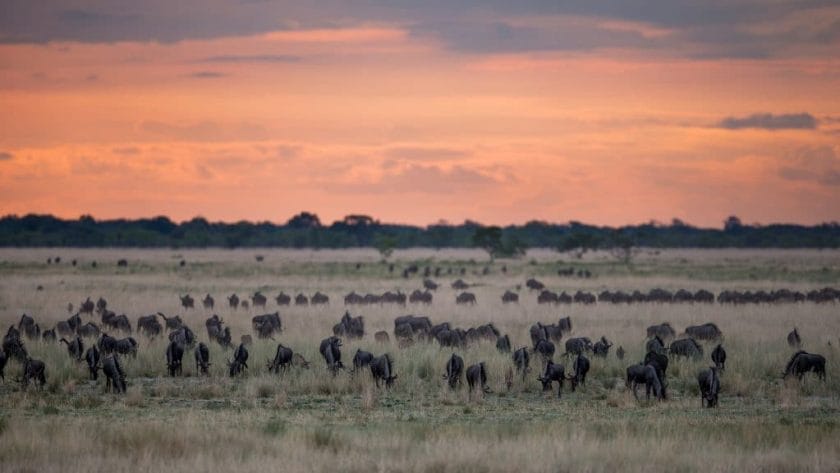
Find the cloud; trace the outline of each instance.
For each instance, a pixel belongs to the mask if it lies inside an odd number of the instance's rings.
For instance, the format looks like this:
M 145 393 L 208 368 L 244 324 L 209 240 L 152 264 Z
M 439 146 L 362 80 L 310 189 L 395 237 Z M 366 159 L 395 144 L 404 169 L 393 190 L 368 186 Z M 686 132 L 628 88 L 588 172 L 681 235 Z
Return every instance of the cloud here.
M 454 166 L 449 168 L 433 165 L 426 165 L 412 164 L 407 166 L 399 168 L 391 166 L 383 168 L 384 174 L 378 179 L 373 181 L 346 183 L 337 187 L 347 192 L 359 194 L 369 194 L 392 193 L 398 194 L 411 193 L 442 195 L 463 194 L 498 186 L 502 182 L 488 174 L 462 166 Z
M 0 161 L 7 161 L 13 159 L 13 154 L 9 152 L 0 152 Z
M 756 128 L 768 130 L 797 129 L 815 129 L 817 126 L 817 121 L 815 117 L 809 113 L 787 114 L 782 114 L 776 115 L 769 113 L 759 113 L 744 117 L 726 117 L 718 123 L 718 127 L 732 130 L 750 128 Z
M 788 158 L 787 163 L 779 168 L 779 175 L 786 180 L 815 182 L 827 186 L 840 186 L 840 159 L 834 149 L 828 146 L 804 147 L 796 151 Z
M 425 147 L 401 146 L 386 149 L 383 154 L 387 158 L 394 160 L 430 161 L 439 160 L 447 160 L 458 159 L 469 156 L 469 152 L 460 149 L 439 147 Z
M 155 137 L 187 141 L 215 141 L 238 140 L 259 140 L 267 138 L 267 132 L 264 126 L 247 122 L 219 123 L 212 121 L 207 121 L 185 124 L 178 124 L 156 121 L 146 121 L 141 123 L 140 129 L 144 132 Z
M 214 71 L 198 71 L 190 74 L 189 73 L 189 77 L 206 79 L 219 78 L 226 76 L 226 74 L 220 72 Z
M 200 60 L 200 62 L 213 63 L 292 63 L 301 62 L 302 56 L 290 55 L 266 54 L 260 54 L 258 55 L 219 55 L 207 57 Z

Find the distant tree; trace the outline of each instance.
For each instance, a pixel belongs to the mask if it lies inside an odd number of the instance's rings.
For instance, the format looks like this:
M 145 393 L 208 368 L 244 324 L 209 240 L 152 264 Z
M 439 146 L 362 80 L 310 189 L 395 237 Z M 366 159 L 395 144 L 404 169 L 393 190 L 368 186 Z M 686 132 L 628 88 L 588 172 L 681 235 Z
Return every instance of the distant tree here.
M 729 216 L 724 222 L 724 230 L 728 232 L 740 229 L 743 225 L 739 217 L 735 216 Z
M 498 257 L 519 257 L 525 254 L 526 247 L 520 240 L 515 237 L 503 238 L 502 229 L 497 226 L 492 226 L 486 227 L 480 226 L 475 229 L 472 239 L 474 246 L 484 249 L 490 257 L 491 261 Z
M 318 228 L 322 226 L 319 218 L 316 214 L 304 211 L 294 216 L 286 222 L 286 226 L 293 228 Z
M 398 240 L 396 237 L 388 235 L 379 235 L 375 241 L 375 246 L 384 260 L 387 260 L 392 254 L 394 250 L 398 244 Z
M 598 249 L 601 244 L 601 238 L 597 235 L 593 233 L 575 230 L 573 230 L 566 235 L 558 244 L 557 249 L 560 252 L 575 252 L 575 254 L 579 259 L 587 251 Z
M 351 214 L 344 217 L 343 222 L 345 225 L 353 227 L 367 226 L 371 226 L 379 223 L 371 217 L 366 215 Z
M 635 241 L 628 233 L 621 230 L 616 230 L 611 234 L 610 241 L 610 250 L 613 256 L 625 265 L 629 265 L 631 263 L 632 259 L 638 252 Z

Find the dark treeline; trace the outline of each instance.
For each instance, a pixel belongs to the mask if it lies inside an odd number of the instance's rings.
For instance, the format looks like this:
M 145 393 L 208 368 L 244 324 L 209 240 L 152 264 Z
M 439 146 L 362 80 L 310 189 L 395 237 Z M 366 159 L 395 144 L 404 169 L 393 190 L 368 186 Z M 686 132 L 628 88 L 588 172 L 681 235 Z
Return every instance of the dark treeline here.
M 422 227 L 381 223 L 365 215 L 351 215 L 325 226 L 314 213 L 302 212 L 282 225 L 265 222 L 212 223 L 200 217 L 178 224 L 165 217 L 131 220 L 96 220 L 89 216 L 68 220 L 43 215 L 7 216 L 0 219 L 0 247 L 229 247 L 345 248 L 350 247 L 376 247 L 382 250 L 413 247 L 495 247 L 500 255 L 513 254 L 530 247 L 548 247 L 566 251 L 621 247 L 696 248 L 840 248 L 840 225 L 835 222 L 812 226 L 777 224 L 759 226 L 742 224 L 737 217 L 729 217 L 720 229 L 698 228 L 676 220 L 667 225 L 654 223 L 616 228 L 594 226 L 576 222 L 557 224 L 535 221 L 526 224 L 501 227 L 487 227 L 468 221 L 458 225 L 440 224 Z

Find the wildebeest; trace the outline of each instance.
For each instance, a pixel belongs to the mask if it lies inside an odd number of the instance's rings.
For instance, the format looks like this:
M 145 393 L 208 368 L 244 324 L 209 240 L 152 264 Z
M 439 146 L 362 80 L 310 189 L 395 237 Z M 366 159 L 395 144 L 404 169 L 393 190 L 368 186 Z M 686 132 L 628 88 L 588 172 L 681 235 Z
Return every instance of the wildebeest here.
M 458 354 L 453 353 L 447 362 L 443 378 L 447 381 L 450 388 L 454 390 L 461 382 L 464 366 L 464 361 Z
M 294 353 L 292 357 L 292 365 L 294 366 L 298 366 L 307 369 L 309 369 L 310 364 L 302 355 L 298 353 Z
M 235 351 L 234 354 L 233 360 L 229 362 L 229 373 L 230 377 L 234 377 L 244 372 L 244 369 L 248 369 L 247 361 L 249 357 L 249 353 L 244 344 L 240 344 Z
M 800 336 L 796 327 L 787 335 L 787 341 L 788 345 L 797 349 L 801 347 L 802 341 Z
M 475 294 L 468 292 L 462 292 L 456 296 L 456 303 L 461 305 L 466 304 L 474 305 L 476 302 L 476 298 Z
M 265 307 L 267 302 L 267 299 L 260 291 L 256 291 L 251 298 L 253 307 Z
M 422 338 L 424 338 L 428 336 L 432 328 L 432 324 L 429 318 L 425 316 L 404 315 L 406 316 L 402 316 L 396 317 L 394 321 L 394 334 L 398 339 L 405 338 L 412 338 L 416 335 Z
M 646 397 L 649 401 L 652 390 L 657 400 L 662 400 L 664 397 L 664 390 L 655 367 L 649 364 L 646 365 L 638 364 L 627 367 L 626 374 L 626 383 L 628 387 L 632 387 L 634 397 L 638 399 L 636 388 L 638 384 L 645 384 L 646 388 Z
M 145 334 L 148 338 L 153 338 L 157 336 L 162 332 L 163 328 L 157 318 L 157 315 L 140 316 L 137 321 L 137 326 L 138 332 Z
M 353 358 L 353 371 L 355 371 L 368 366 L 374 358 L 374 356 L 372 353 L 359 349 L 358 348 Z
M 34 380 L 42 389 L 46 382 L 46 368 L 44 362 L 27 356 L 23 366 L 22 379 L 22 383 L 24 386 L 28 386 L 29 382 Z
M 539 321 L 533 325 L 529 328 L 529 333 L 532 343 L 535 348 L 540 340 L 544 340 L 548 338 L 545 330 L 543 325 Z
M 663 353 L 666 351 L 663 339 L 659 335 L 655 335 L 647 341 L 645 346 L 646 352 L 652 352 Z
M 429 290 L 423 291 L 418 290 L 414 290 L 409 296 L 409 302 L 416 303 L 431 304 L 433 300 L 433 294 Z
M 271 338 L 277 333 L 282 332 L 282 322 L 277 311 L 275 313 L 259 315 L 252 318 L 252 326 L 258 337 L 262 339 Z
M 364 327 L 364 320 L 362 316 L 352 317 L 347 310 L 338 323 L 332 328 L 335 336 L 351 338 L 362 338 L 365 332 Z
M 311 297 L 311 304 L 314 305 L 321 305 L 328 304 L 329 302 L 329 297 L 326 295 L 320 292 L 315 291 L 317 292 Z
M 205 343 L 200 342 L 194 350 L 194 356 L 196 364 L 196 371 L 201 374 L 208 374 L 208 369 L 210 364 L 209 357 L 209 349 Z
M 440 285 L 430 279 L 426 278 L 423 282 L 423 285 L 426 290 L 434 291 L 438 289 L 439 286 Z
M 718 327 L 713 323 L 708 323 L 697 326 L 690 326 L 685 329 L 685 334 L 697 340 L 716 340 L 722 338 L 722 333 Z
M 714 363 L 716 368 L 720 371 L 725 371 L 725 364 L 727 356 L 725 349 L 723 348 L 721 344 L 718 344 L 712 352 L 711 354 L 711 358 Z
M 376 385 L 378 388 L 380 385 L 380 381 L 384 382 L 386 388 L 390 388 L 393 384 L 394 380 L 399 376 L 394 374 L 393 365 L 393 361 L 388 353 L 386 353 L 371 360 L 369 366 Z
M 551 360 L 555 352 L 555 345 L 551 341 L 543 339 L 543 340 L 538 341 L 534 351 L 538 353 L 542 356 L 543 360 Z
M 475 389 L 480 389 L 485 393 L 489 393 L 490 389 L 487 385 L 487 375 L 484 361 L 470 366 L 466 369 L 466 376 L 470 393 Z
M 215 301 L 213 297 L 208 293 L 202 301 L 203 307 L 206 309 L 213 309 L 215 304 Z
M 184 345 L 182 342 L 173 340 L 168 345 L 166 351 L 166 359 L 168 371 L 170 376 L 182 375 L 182 362 L 184 350 Z
M 193 346 L 196 339 L 195 335 L 189 327 L 185 325 L 183 325 L 174 331 L 169 334 L 169 341 L 178 341 L 186 346 Z
M 109 391 L 113 388 L 116 393 L 125 393 L 126 389 L 125 374 L 119 362 L 118 356 L 114 354 L 110 354 L 103 359 L 102 364 L 102 370 L 106 377 L 106 390 Z
M 90 379 L 94 380 L 98 380 L 98 374 L 100 359 L 100 354 L 98 349 L 95 345 L 90 346 L 85 353 L 85 358 L 86 362 L 89 372 Z
M 603 335 L 593 346 L 593 355 L 600 357 L 607 357 L 609 350 L 612 345 L 612 343 L 607 340 Z
M 54 342 L 57 338 L 56 331 L 53 327 L 53 329 L 48 329 L 43 331 L 42 336 L 42 340 L 46 342 Z
M 292 297 L 288 295 L 281 291 L 275 298 L 276 304 L 279 306 L 286 306 L 290 305 Z
M 507 290 L 501 297 L 502 302 L 506 304 L 511 303 L 518 303 L 519 301 L 519 295 L 509 290 Z
M 111 329 L 122 331 L 128 333 L 132 333 L 132 328 L 130 322 L 125 314 L 117 315 L 112 311 L 106 309 L 101 312 L 101 320 L 103 325 Z
M 531 290 L 543 290 L 546 286 L 541 282 L 533 278 L 529 278 L 526 282 L 526 287 L 527 287 Z
M 127 355 L 131 355 L 136 358 L 138 344 L 134 338 L 130 337 L 127 337 L 122 339 L 117 340 L 114 347 L 116 352 L 120 354 Z
M 76 361 L 81 361 L 84 351 L 84 344 L 81 338 L 77 336 L 73 340 L 69 341 L 64 338 L 60 338 L 60 342 L 66 344 L 68 352 L 71 358 Z
M 281 370 L 285 371 L 292 362 L 294 355 L 293 350 L 281 344 L 278 344 L 275 354 L 274 360 L 268 360 L 267 368 L 276 375 Z
M 583 353 L 585 351 L 592 351 L 593 347 L 591 340 L 587 337 L 577 337 L 568 339 L 565 343 L 566 354 L 575 354 L 575 355 Z
M 665 322 L 658 325 L 652 325 L 647 328 L 647 337 L 652 338 L 659 337 L 661 342 L 662 341 L 676 337 L 676 332 L 668 322 Z
M 180 297 L 181 305 L 182 305 L 184 309 L 190 309 L 194 308 L 194 299 L 188 294 L 185 295 Z
M 307 296 L 301 293 L 299 293 L 299 294 L 295 296 L 295 305 L 297 305 L 304 306 L 309 304 L 309 300 Z
M 668 351 L 671 355 L 678 356 L 689 357 L 695 359 L 703 358 L 703 348 L 692 338 L 686 338 L 684 339 L 676 340 L 670 344 Z
M 697 378 L 700 390 L 701 400 L 701 405 L 704 405 L 709 408 L 718 406 L 718 397 L 720 390 L 720 383 L 718 371 L 717 367 L 711 367 L 698 373 Z
M 468 288 L 469 288 L 469 284 L 460 279 L 458 279 L 452 283 L 451 287 L 456 290 L 462 290 L 462 291 Z
M 238 296 L 235 294 L 230 295 L 232 296 L 228 296 L 228 300 L 230 308 L 235 309 L 237 309 L 239 305 L 240 300 Z
M 546 365 L 541 376 L 537 379 L 542 383 L 543 391 L 549 391 L 553 382 L 558 382 L 558 397 L 562 397 L 562 389 L 565 378 L 566 380 L 564 366 L 561 364 L 556 364 L 549 360 Z
M 82 326 L 81 319 L 78 313 L 72 316 L 65 321 L 59 321 L 56 325 L 55 329 L 59 335 L 67 337 L 76 334 L 80 327 Z
M 8 360 L 8 357 L 5 352 L 1 348 L 0 351 L 0 379 L 5 380 L 4 371 L 5 366 Z
M 78 335 L 84 338 L 97 338 L 100 336 L 101 332 L 98 326 L 90 321 L 79 327 L 77 331 Z
M 625 351 L 623 348 L 623 346 L 619 346 L 617 350 L 616 351 L 616 356 L 618 360 L 623 360 L 625 355 Z
M 168 330 L 176 330 L 184 325 L 182 320 L 179 315 L 172 317 L 168 317 L 164 314 L 160 312 L 156 313 L 163 319 Z
M 32 317 L 26 314 L 22 314 L 21 318 L 18 325 L 18 330 L 29 339 L 36 339 L 36 340 L 40 338 L 40 328 L 39 326 Z
M 530 371 L 529 365 L 530 359 L 530 355 L 527 348 L 522 347 L 516 350 L 515 350 L 512 356 L 514 364 L 518 373 L 521 373 L 524 381 L 526 373 Z
M 344 367 L 341 361 L 340 345 L 342 345 L 341 341 L 338 337 L 332 336 L 322 340 L 319 350 L 327 365 L 327 368 L 335 375 L 339 369 Z
M 379 331 L 374 334 L 374 340 L 379 343 L 386 343 L 390 342 L 390 338 L 388 332 L 384 331 Z
M 813 354 L 800 350 L 793 354 L 785 369 L 783 377 L 793 376 L 797 376 L 801 382 L 805 373 L 812 371 L 821 379 L 824 381 L 826 376 L 825 369 L 825 358 L 821 355 L 817 354 Z
M 87 296 L 86 300 L 81 303 L 79 307 L 79 313 L 91 315 L 95 308 L 95 303 Z
M 586 377 L 590 367 L 590 362 L 584 355 L 580 354 L 576 358 L 573 364 L 574 374 L 568 378 L 571 382 L 571 387 L 573 392 L 575 391 L 577 386 L 580 385 L 585 386 Z
M 496 343 L 496 347 L 499 352 L 504 353 L 509 353 L 511 350 L 510 337 L 506 334 L 502 336 L 497 337 Z
M 97 343 L 98 348 L 105 354 L 110 354 L 116 350 L 116 342 L 117 340 L 113 337 L 106 333 L 102 333 Z

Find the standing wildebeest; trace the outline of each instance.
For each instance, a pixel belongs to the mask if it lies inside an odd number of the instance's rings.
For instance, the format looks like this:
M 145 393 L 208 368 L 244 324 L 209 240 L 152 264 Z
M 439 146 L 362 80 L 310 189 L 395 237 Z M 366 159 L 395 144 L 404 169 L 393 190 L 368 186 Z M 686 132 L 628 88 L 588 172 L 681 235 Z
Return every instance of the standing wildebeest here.
M 661 341 L 668 339 L 672 339 L 676 336 L 676 332 L 668 322 L 657 325 L 652 325 L 647 328 L 647 337 L 650 338 L 659 337 Z
M 85 358 L 89 371 L 90 378 L 93 380 L 98 380 L 98 374 L 100 359 L 100 355 L 99 351 L 95 345 L 91 345 L 85 353 Z
M 135 339 L 131 337 L 121 339 L 117 340 L 115 346 L 115 351 L 120 354 L 127 355 L 131 355 L 136 358 L 137 350 L 137 343 Z
M 181 297 L 180 296 L 181 304 L 184 309 L 190 309 L 194 308 L 194 299 L 188 294 Z
M 119 362 L 117 355 L 111 354 L 104 358 L 102 368 L 106 378 L 106 390 L 109 391 L 113 388 L 116 393 L 125 393 L 126 389 L 125 374 Z
M 313 306 L 314 305 L 321 305 L 328 304 L 329 302 L 329 297 L 326 295 L 318 291 L 316 291 L 316 293 L 312 296 L 310 300 Z
M 267 364 L 268 369 L 276 375 L 281 369 L 285 372 L 288 367 L 293 361 L 294 354 L 293 350 L 281 344 L 278 344 L 275 355 L 274 360 L 269 360 Z
M 208 374 L 208 368 L 210 364 L 209 357 L 209 349 L 205 343 L 200 342 L 194 350 L 194 356 L 196 364 L 196 369 L 199 373 L 204 374 Z
M 77 332 L 82 325 L 80 317 L 78 313 L 72 316 L 65 321 L 60 321 L 56 324 L 56 328 L 55 328 L 59 335 L 64 336 L 71 336 L 77 333 Z
M 722 333 L 718 327 L 713 323 L 707 323 L 699 326 L 690 326 L 685 329 L 685 334 L 695 339 L 702 340 L 716 340 L 722 338 Z
M 258 337 L 264 339 L 273 337 L 273 334 L 282 332 L 282 322 L 277 311 L 275 313 L 259 315 L 252 318 L 252 326 Z
M 364 334 L 364 320 L 362 316 L 352 317 L 347 310 L 338 323 L 333 328 L 334 336 L 344 336 L 348 338 L 363 338 Z
M 580 354 L 586 351 L 592 351 L 593 348 L 591 340 L 587 337 L 577 337 L 568 339 L 565 344 L 566 353 L 563 355 L 570 354 Z
M 113 353 L 116 349 L 116 344 L 117 340 L 106 333 L 102 333 L 97 343 L 98 347 L 103 353 L 108 354 Z
M 157 336 L 162 332 L 163 328 L 157 318 L 157 315 L 140 316 L 137 321 L 137 326 L 138 332 L 145 334 L 148 338 L 153 338 Z
M 380 385 L 380 381 L 384 381 L 385 387 L 390 388 L 393 384 L 394 380 L 399 376 L 394 374 L 393 369 L 393 362 L 390 356 L 386 353 L 371 360 L 369 364 L 371 373 L 378 388 Z
M 0 379 L 5 380 L 4 373 L 4 369 L 7 362 L 8 358 L 5 352 L 1 349 L 0 350 Z
M 609 350 L 612 345 L 612 343 L 607 340 L 603 335 L 598 342 L 596 342 L 593 347 L 593 355 L 600 357 L 607 357 Z
M 338 337 L 332 336 L 322 340 L 319 349 L 327 365 L 327 368 L 335 375 L 339 369 L 344 367 L 341 361 L 341 357 L 340 346 L 342 345 L 341 341 Z
M 489 393 L 490 389 L 487 385 L 487 378 L 485 365 L 484 361 L 470 366 L 466 369 L 466 376 L 470 393 L 476 388 L 480 389 L 485 393 Z
M 426 278 L 423 282 L 423 285 L 426 290 L 429 290 L 434 291 L 438 289 L 439 286 L 440 285 L 430 279 Z
M 275 298 L 275 300 L 278 306 L 286 306 L 290 305 L 292 297 L 288 295 L 281 291 Z
M 718 397 L 720 390 L 720 383 L 718 369 L 719 368 L 711 367 L 698 373 L 697 378 L 700 390 L 701 400 L 701 406 L 705 404 L 709 408 L 718 406 Z
M 91 322 L 87 322 L 79 327 L 77 332 L 81 337 L 88 338 L 98 338 L 101 334 L 99 327 L 95 324 Z
M 616 351 L 616 356 L 618 360 L 623 360 L 625 355 L 625 351 L 623 348 L 623 346 L 619 346 L 617 350 Z
M 229 371 L 230 377 L 234 377 L 242 373 L 243 373 L 244 369 L 248 369 L 247 361 L 249 357 L 249 353 L 247 349 L 244 344 L 240 344 L 235 351 L 233 360 L 229 362 L 230 369 Z
M 468 292 L 463 292 L 458 294 L 456 298 L 456 304 L 462 305 L 464 304 L 468 304 L 472 305 L 476 304 L 476 298 L 475 294 Z
M 176 330 L 183 326 L 183 320 L 177 315 L 173 317 L 168 317 L 164 314 L 158 311 L 157 315 L 164 319 L 167 330 Z
M 95 303 L 87 296 L 86 300 L 81 303 L 79 308 L 79 312 L 83 314 L 92 315 L 95 308 Z
M 501 299 L 504 304 L 513 303 L 518 303 L 519 301 L 519 295 L 509 290 L 507 290 L 501 297 Z
M 22 332 L 27 338 L 32 339 L 40 339 L 40 328 L 39 326 L 32 317 L 26 314 L 22 314 L 20 321 L 18 325 L 18 330 Z
M 38 360 L 27 357 L 23 365 L 22 382 L 24 386 L 28 386 L 29 382 L 33 379 L 42 389 L 46 382 L 46 374 L 45 365 L 43 361 Z
M 783 377 L 787 377 L 791 375 L 797 376 L 801 382 L 805 373 L 812 371 L 821 379 L 825 382 L 825 359 L 822 355 L 816 354 L 811 354 L 800 350 L 793 355 L 786 366 Z
M 65 338 L 61 338 L 59 342 L 66 343 L 68 352 L 71 358 L 76 361 L 81 361 L 84 351 L 84 344 L 81 338 L 77 336 L 71 341 L 66 340 Z
M 454 390 L 461 382 L 464 366 L 464 361 L 458 354 L 453 353 L 447 362 L 443 379 L 447 380 L 450 388 Z
M 580 354 L 576 358 L 573 364 L 574 375 L 568 378 L 571 382 L 571 387 L 573 392 L 575 391 L 578 384 L 585 386 L 586 377 L 590 367 L 590 362 L 584 355 Z
M 511 350 L 511 346 L 509 337 L 506 333 L 504 336 L 497 337 L 496 343 L 496 347 L 499 352 L 504 353 L 509 353 Z
M 543 391 L 549 391 L 553 382 L 558 382 L 558 397 L 562 397 L 562 389 L 565 378 L 565 370 L 563 364 L 555 364 L 550 359 L 547 363 L 542 375 L 537 379 L 543 384 Z
M 196 339 L 195 335 L 189 327 L 185 325 L 183 325 L 176 330 L 170 333 L 169 336 L 170 341 L 178 341 L 186 346 L 193 346 Z
M 532 343 L 535 348 L 540 340 L 544 340 L 548 338 L 543 324 L 538 322 L 533 325 L 529 328 L 529 333 Z
M 353 358 L 353 371 L 369 366 L 373 359 L 374 359 L 374 355 L 372 353 L 359 349 L 358 349 Z
M 527 287 L 531 290 L 543 290 L 546 286 L 541 282 L 533 278 L 529 278 L 526 282 L 526 287 Z
M 184 345 L 182 342 L 173 340 L 168 344 L 166 351 L 166 358 L 168 371 L 170 376 L 182 375 L 182 361 L 184 350 Z
M 801 347 L 802 341 L 800 336 L 796 327 L 787 335 L 787 341 L 788 345 L 797 349 Z
M 295 298 L 295 305 L 297 305 L 304 306 L 309 304 L 309 300 L 307 296 L 301 293 L 299 293 Z
M 208 293 L 202 301 L 203 307 L 206 309 L 213 309 L 215 304 L 214 298 Z
M 265 307 L 267 302 L 267 298 L 259 291 L 256 291 L 251 298 L 253 307 Z
M 645 384 L 646 388 L 646 397 L 649 401 L 651 391 L 653 391 L 656 399 L 661 400 L 664 398 L 664 391 L 655 367 L 650 364 L 646 365 L 639 364 L 628 367 L 626 373 L 627 377 L 626 380 L 627 387 L 632 386 L 632 390 L 635 398 L 638 399 L 636 388 L 638 384 Z
M 228 297 L 228 299 L 230 308 L 235 309 L 237 309 L 239 305 L 240 299 L 235 293 Z
M 659 335 L 655 335 L 650 339 L 646 342 L 645 349 L 646 347 L 646 352 L 650 352 L 663 353 L 666 351 L 663 339 Z
M 676 340 L 669 346 L 669 353 L 675 356 L 689 357 L 695 359 L 703 358 L 703 348 L 692 338 L 687 338 L 685 339 Z
M 711 358 L 714 363 L 716 368 L 720 371 L 725 371 L 725 364 L 727 356 L 725 349 L 723 348 L 721 344 L 718 344 L 712 352 L 711 354 Z
M 527 348 L 522 347 L 514 351 L 512 358 L 515 366 L 518 373 L 521 373 L 524 381 L 526 373 L 530 371 L 529 365 L 530 359 L 530 355 Z
M 545 340 L 539 340 L 534 350 L 542 356 L 543 360 L 551 360 L 555 352 L 555 345 L 551 341 Z

